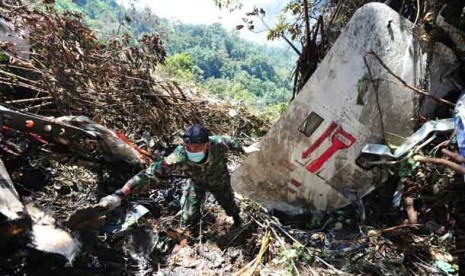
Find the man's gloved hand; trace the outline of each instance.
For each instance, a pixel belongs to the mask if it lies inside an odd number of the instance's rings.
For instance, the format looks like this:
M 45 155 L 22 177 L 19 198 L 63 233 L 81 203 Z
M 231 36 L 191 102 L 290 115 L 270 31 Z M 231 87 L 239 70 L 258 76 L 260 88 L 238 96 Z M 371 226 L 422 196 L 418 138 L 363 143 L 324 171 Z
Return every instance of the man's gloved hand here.
M 257 151 L 261 151 L 260 150 L 261 143 L 259 142 L 257 142 L 249 146 L 243 146 L 242 148 L 243 152 L 247 154 L 252 153 Z
M 121 197 L 117 196 L 119 195 L 112 194 L 102 198 L 100 201 L 95 207 L 101 208 L 106 211 L 109 212 L 117 208 L 121 203 Z
M 112 194 L 102 198 L 99 203 L 92 206 L 85 207 L 77 210 L 72 214 L 70 216 L 68 220 L 68 225 L 70 229 L 98 228 L 103 226 L 105 219 L 105 215 L 113 210 L 118 207 L 121 203 L 122 198 L 116 194 Z

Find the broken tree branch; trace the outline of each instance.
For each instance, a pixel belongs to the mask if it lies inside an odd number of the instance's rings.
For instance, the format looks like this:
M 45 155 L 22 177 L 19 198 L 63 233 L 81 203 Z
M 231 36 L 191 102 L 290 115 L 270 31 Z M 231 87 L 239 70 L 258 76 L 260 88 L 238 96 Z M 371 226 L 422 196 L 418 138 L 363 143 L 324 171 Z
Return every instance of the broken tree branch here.
M 50 96 L 46 96 L 46 97 L 33 98 L 27 99 L 13 100 L 9 101 L 5 101 L 6 104 L 13 104 L 22 103 L 33 102 L 37 101 L 50 100 L 54 98 Z
M 382 142 L 384 143 L 386 140 L 385 135 L 385 131 L 383 117 L 379 100 L 378 88 L 378 84 L 374 81 L 371 70 L 366 59 L 366 55 L 363 57 L 365 65 L 367 69 L 370 80 L 370 82 L 375 92 L 377 107 L 380 117 L 380 122 L 382 133 Z
M 293 43 L 283 34 L 281 34 L 281 36 L 289 45 L 296 53 L 296 54 L 300 56 L 301 54 L 301 53 Z
M 435 164 L 437 164 L 445 166 L 451 169 L 460 174 L 465 174 L 465 167 L 459 164 L 449 160 L 442 158 L 435 158 L 420 156 L 415 156 L 414 159 L 419 162 Z
M 0 79 L 0 84 L 3 84 L 8 85 L 14 87 L 21 87 L 36 91 L 37 92 L 48 94 L 49 94 L 49 92 L 40 88 L 24 83 L 21 82 L 17 82 L 13 83 L 9 81 L 3 80 Z
M 448 101 L 430 94 L 426 91 L 416 88 L 410 85 L 404 80 L 394 73 L 381 59 L 375 52 L 371 51 L 366 54 L 372 55 L 376 58 L 380 65 L 384 67 L 388 72 L 390 74 L 399 81 L 406 87 L 416 92 L 431 98 L 441 103 L 454 107 L 456 105 L 453 103 Z
M 414 29 L 415 28 L 417 23 L 420 16 L 420 10 L 421 6 L 420 4 L 420 0 L 417 0 L 417 9 L 416 18 L 413 24 L 412 29 Z
M 29 79 L 23 77 L 16 74 L 11 73 L 0 69 L 0 74 L 3 74 L 10 77 L 14 79 L 18 79 L 22 80 L 26 82 L 29 82 L 33 84 L 37 84 L 37 81 L 36 81 Z
M 29 111 L 36 108 L 39 108 L 52 105 L 55 103 L 51 102 L 48 102 L 46 103 L 45 103 L 37 105 L 22 109 L 21 111 Z
M 310 40 L 310 30 L 309 13 L 308 15 L 309 11 L 308 4 L 307 0 L 303 0 L 304 6 L 304 12 L 305 26 L 306 44 L 308 44 Z
M 285 243 L 279 236 L 274 229 L 275 228 L 270 228 L 275 237 L 278 241 L 280 245 L 283 250 L 286 250 Z M 300 276 L 300 274 L 295 264 L 294 260 L 291 259 L 290 261 L 294 270 L 295 270 L 296 275 Z M 314 272 L 312 268 L 311 271 L 312 275 L 316 275 L 318 274 L 314 274 Z
M 294 242 L 300 246 L 301 246 L 306 249 L 309 254 L 314 255 L 315 259 L 327 266 L 327 267 L 331 269 L 338 274 L 342 274 L 344 273 L 340 270 L 339 270 L 321 258 L 316 255 L 312 252 L 303 244 L 295 238 L 289 233 L 277 224 L 275 223 L 271 223 L 270 225 L 275 227 L 277 228 L 284 234 Z

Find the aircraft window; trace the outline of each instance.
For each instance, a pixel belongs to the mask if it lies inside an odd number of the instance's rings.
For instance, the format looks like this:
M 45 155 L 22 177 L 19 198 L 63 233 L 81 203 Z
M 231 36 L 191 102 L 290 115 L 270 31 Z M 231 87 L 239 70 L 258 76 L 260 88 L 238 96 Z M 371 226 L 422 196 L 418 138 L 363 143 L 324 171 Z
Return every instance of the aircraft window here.
M 321 124 L 324 120 L 323 118 L 316 113 L 315 112 L 311 112 L 306 119 L 298 129 L 301 133 L 302 132 L 305 136 L 310 137 Z

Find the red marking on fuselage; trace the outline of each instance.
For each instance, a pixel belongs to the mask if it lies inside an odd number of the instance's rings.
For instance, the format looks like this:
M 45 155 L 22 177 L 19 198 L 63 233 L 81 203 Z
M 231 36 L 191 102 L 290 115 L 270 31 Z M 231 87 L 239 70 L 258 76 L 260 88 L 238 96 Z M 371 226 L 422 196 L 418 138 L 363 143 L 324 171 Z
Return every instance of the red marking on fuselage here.
M 339 150 L 348 148 L 354 144 L 356 140 L 356 138 L 346 132 L 340 127 L 331 137 L 331 146 L 318 158 L 309 164 L 306 168 L 309 172 L 315 173 L 322 168 L 325 162 Z
M 332 122 L 330 125 L 318 139 L 304 152 L 302 154 L 302 159 L 304 159 L 308 158 L 309 155 L 322 144 L 325 139 L 329 137 L 334 130 L 338 127 L 336 123 Z
M 302 186 L 302 183 L 294 179 L 291 179 L 290 183 L 296 187 L 298 188 Z

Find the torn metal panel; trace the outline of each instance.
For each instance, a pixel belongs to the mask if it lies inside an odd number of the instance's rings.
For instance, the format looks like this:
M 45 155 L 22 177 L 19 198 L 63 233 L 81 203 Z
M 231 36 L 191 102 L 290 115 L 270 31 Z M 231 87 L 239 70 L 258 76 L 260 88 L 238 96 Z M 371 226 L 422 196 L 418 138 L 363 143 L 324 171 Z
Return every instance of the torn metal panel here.
M 444 5 L 441 9 L 436 19 L 436 24 L 443 30 L 447 33 L 449 37 L 458 49 L 463 52 L 465 51 L 465 33 L 461 31 L 454 26 L 448 23 L 445 19 L 443 15 L 443 12 L 446 7 L 446 5 Z
M 30 46 L 29 41 L 29 35 L 26 31 L 14 30 L 14 26 L 2 19 L 0 19 L 0 43 L 6 43 L 6 45 L 11 45 L 16 52 L 17 56 L 18 56 L 24 59 L 29 59 Z
M 434 46 L 431 61 L 429 65 L 430 76 L 429 74 L 428 89 L 429 93 L 439 98 L 458 96 L 460 90 L 464 89 L 463 84 L 463 77 L 460 73 L 461 64 L 460 57 L 461 53 L 465 52 L 465 33 L 461 31 L 457 28 L 445 21 L 442 13 L 446 6 L 445 4 L 437 16 L 436 23 L 439 28 L 447 37 L 452 45 L 447 46 L 441 43 L 436 43 Z M 421 111 L 422 115 L 430 119 L 435 119 L 436 112 L 439 106 L 437 102 L 430 98 L 425 98 L 421 105 Z M 450 48 L 449 47 L 455 48 L 455 51 Z
M 0 105 L 0 126 L 9 128 L 28 133 L 33 133 L 47 139 L 69 147 L 73 150 L 85 156 L 94 156 L 100 153 L 105 161 L 112 163 L 123 163 L 123 164 L 142 168 L 142 161 L 135 147 L 132 147 L 114 132 L 92 121 L 88 118 L 84 116 L 65 116 L 54 119 L 22 111 L 20 111 Z
M 0 160 L 0 208 L 1 206 L 0 212 L 3 216 L 10 220 L 17 220 L 22 218 L 27 212 L 24 206 L 20 201 L 16 190 L 14 187 L 10 177 L 6 170 L 5 165 L 4 167 L 3 161 Z
M 29 245 L 31 247 L 44 252 L 59 254 L 67 258 L 68 262 L 72 261 L 80 249 L 80 242 L 69 233 L 64 230 L 57 227 L 54 218 L 41 209 L 37 207 L 32 203 L 28 203 L 26 206 L 27 210 L 33 221 L 33 224 L 31 234 L 31 241 Z
M 453 118 L 449 119 L 445 119 L 434 121 L 429 121 L 427 122 L 411 136 L 407 138 L 405 142 L 396 149 L 394 153 L 392 153 L 389 147 L 385 145 L 379 144 L 367 144 L 362 150 L 363 153 L 389 157 L 394 159 L 398 159 L 407 153 L 415 146 L 428 137 L 429 134 L 433 132 L 440 132 L 453 131 L 455 127 L 454 120 Z
M 121 207 L 117 209 L 112 213 L 108 215 L 106 223 L 104 227 L 105 232 L 112 235 L 114 239 L 115 238 L 121 235 L 133 225 L 142 217 L 150 211 L 142 205 L 138 204 L 125 208 Z
M 378 173 L 377 169 L 365 170 L 355 163 L 366 143 L 380 143 L 384 136 L 389 143 L 400 145 L 413 131 L 413 124 L 415 95 L 390 74 L 378 61 L 366 53 L 372 51 L 398 76 L 414 87 L 425 77 L 426 56 L 421 50 L 418 42 L 412 35 L 412 24 L 387 6 L 379 3 L 369 3 L 358 10 L 320 65 L 285 113 L 264 138 L 262 142 L 261 151 L 250 155 L 234 173 L 232 177 L 232 184 L 236 191 L 262 203 L 268 208 L 275 209 L 290 213 L 299 212 L 304 209 L 325 210 L 332 210 L 345 206 L 353 200 L 348 194 L 355 193 L 362 196 L 371 191 Z M 373 79 L 377 87 L 378 101 L 371 81 Z
M 430 94 L 438 98 L 450 97 L 454 94 L 458 95 L 460 90 L 459 83 L 462 77 L 458 74 L 460 70 L 460 61 L 452 50 L 443 44 L 437 42 L 434 46 L 430 63 L 428 66 L 430 72 L 427 87 Z M 443 108 L 440 104 L 433 99 L 426 96 L 422 101 L 420 111 L 423 116 L 429 119 L 436 119 L 438 108 Z
M 0 105 L 0 125 L 24 132 L 31 132 L 61 144 L 66 145 L 76 141 L 95 138 L 95 135 L 82 129 L 68 124 L 62 123 L 46 117 L 39 115 L 17 110 Z
M 31 221 L 24 205 L 20 202 L 18 194 L 1 159 L 0 162 L 0 244 L 4 242 L 9 242 L 10 239 L 16 236 L 26 236 L 31 228 Z
M 88 117 L 82 116 L 64 116 L 56 118 L 56 122 L 65 123 L 77 127 L 98 138 L 98 147 L 101 151 L 106 162 L 115 163 L 122 162 L 125 164 L 142 168 L 141 160 L 137 151 L 127 143 L 122 140 L 115 132 L 103 126 L 92 121 Z
M 66 257 L 71 261 L 78 249 L 78 242 L 67 232 L 55 226 L 55 220 L 31 204 L 24 206 L 19 199 L 16 189 L 14 187 L 9 175 L 6 170 L 2 160 L 0 160 L 0 246 L 7 246 L 10 244 L 19 244 L 29 242 L 29 237 L 31 240 L 29 246 L 42 251 L 60 254 Z

